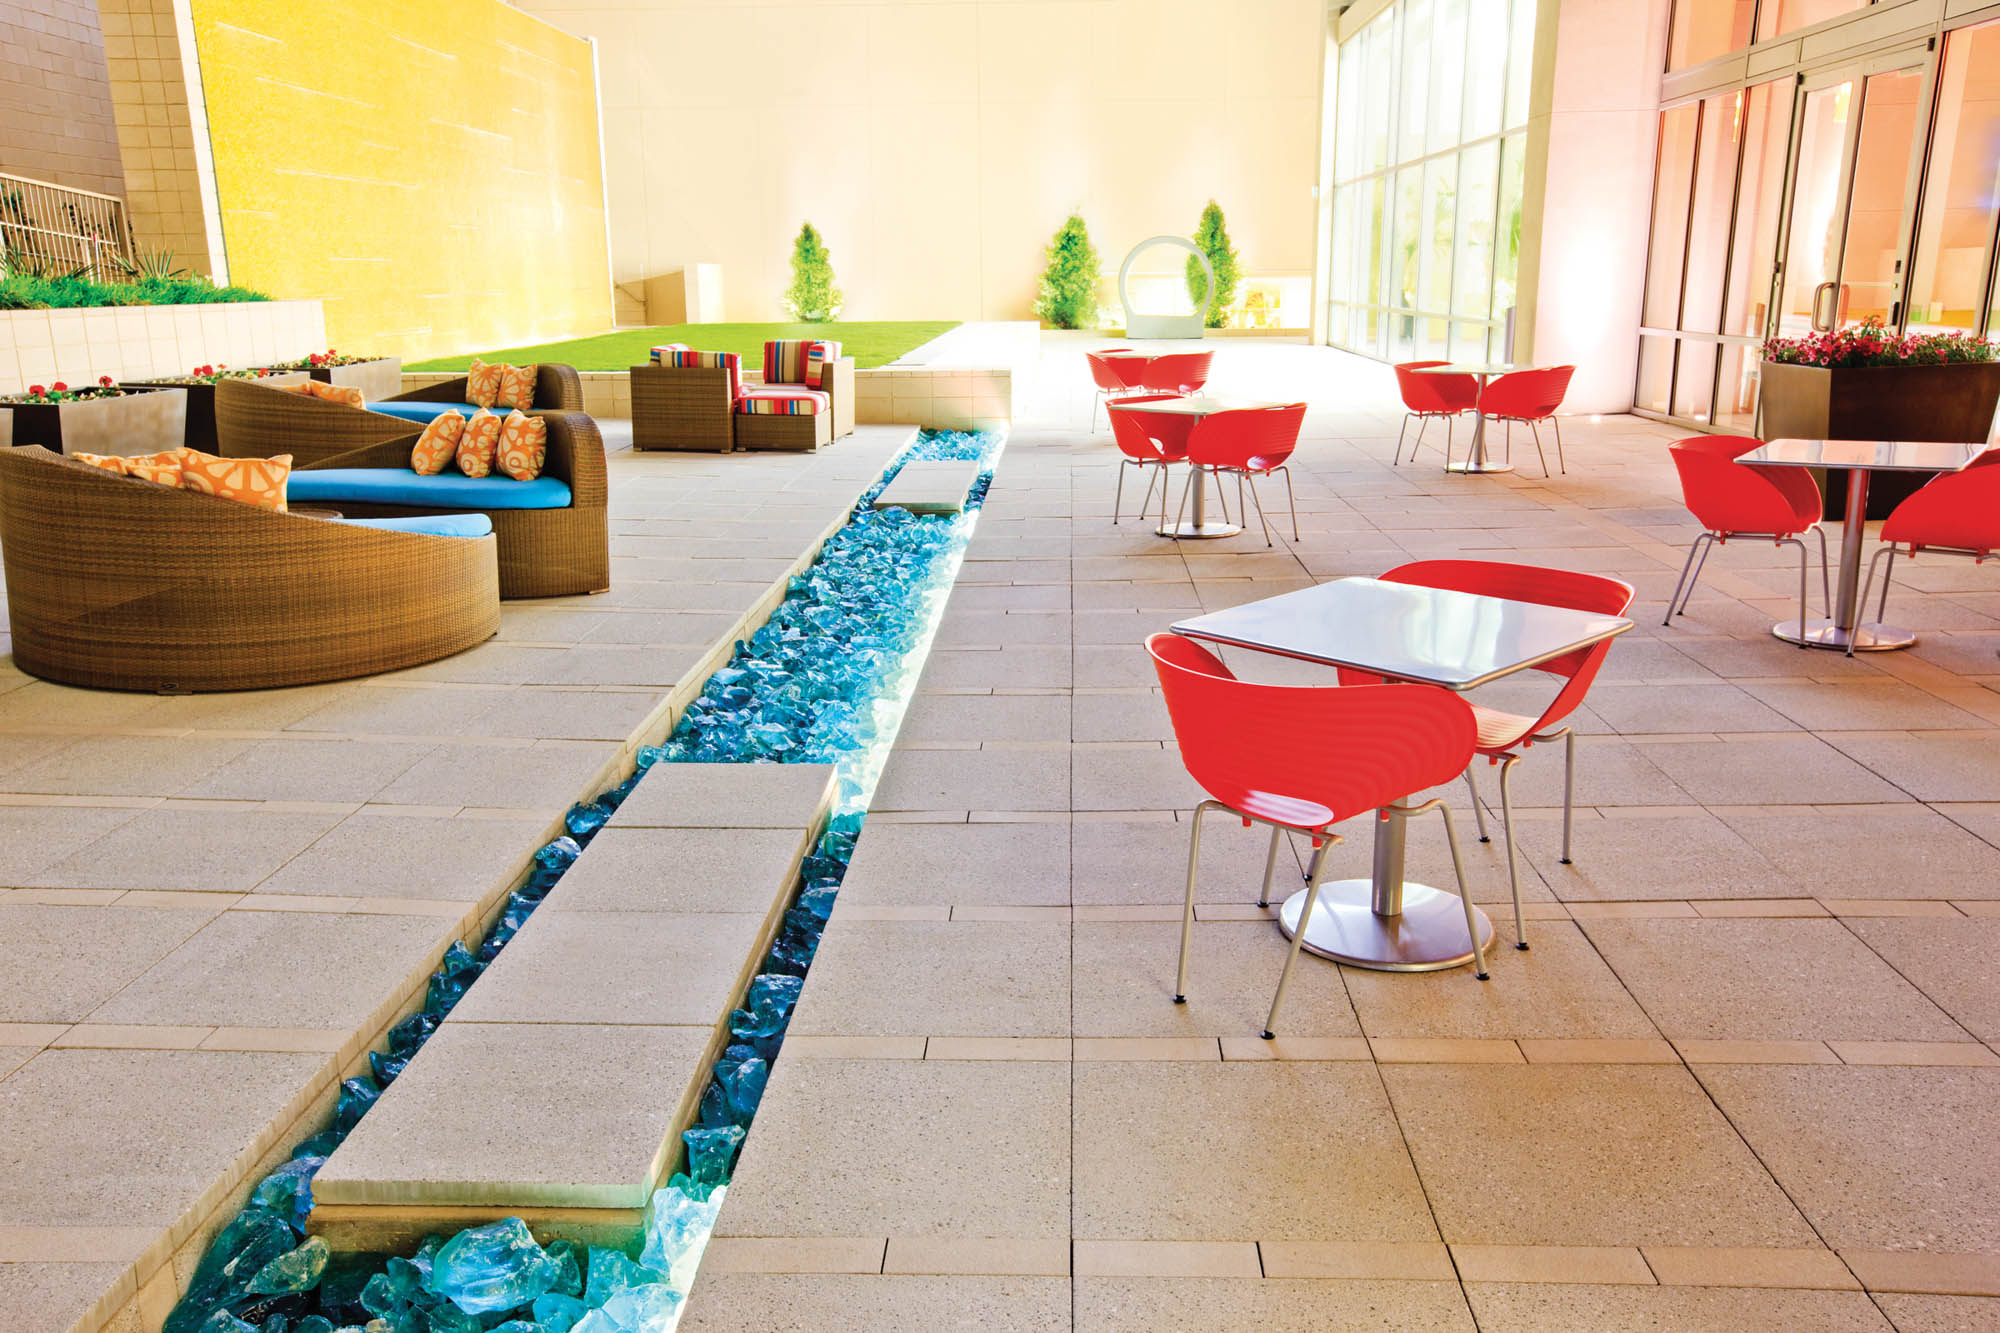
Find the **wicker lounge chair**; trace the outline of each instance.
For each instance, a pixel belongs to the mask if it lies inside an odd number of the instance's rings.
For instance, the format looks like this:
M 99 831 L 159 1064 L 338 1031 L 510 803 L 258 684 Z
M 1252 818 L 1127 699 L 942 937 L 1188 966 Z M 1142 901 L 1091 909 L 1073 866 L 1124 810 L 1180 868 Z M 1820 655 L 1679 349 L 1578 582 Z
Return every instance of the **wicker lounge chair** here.
M 347 516 L 396 517 L 476 509 L 489 515 L 499 544 L 500 593 L 506 599 L 597 593 L 609 588 L 608 495 L 603 441 L 593 418 L 580 412 L 536 412 L 548 422 L 547 452 L 542 475 L 564 483 L 571 495 L 563 508 L 494 508 L 446 503 L 375 503 L 343 496 L 316 497 L 308 503 L 330 503 Z M 221 453 L 234 457 L 266 457 L 289 452 L 295 457 L 295 474 L 331 469 L 379 469 L 409 475 L 410 454 L 419 432 L 411 423 L 242 381 L 218 384 L 217 415 Z M 502 481 L 502 487 L 526 484 Z
M 566 364 L 547 363 L 536 366 L 536 383 L 533 398 L 533 410 L 584 412 L 583 389 L 578 371 Z M 462 376 L 455 379 L 400 393 L 380 401 L 394 403 L 430 403 L 465 404 L 468 378 Z
M 763 381 L 745 382 L 737 354 L 694 351 L 678 344 L 655 348 L 651 364 L 630 368 L 634 447 L 638 450 L 729 452 L 736 449 L 810 451 L 852 432 L 855 424 L 855 358 L 840 356 L 838 342 L 818 343 L 830 353 L 823 363 L 815 361 L 809 374 L 819 381 L 811 384 L 803 349 L 815 345 L 809 340 L 766 342 Z
M 375 529 L 264 509 L 113 474 L 36 447 L 0 451 L 0 536 L 16 665 L 33 675 L 73 685 L 140 691 L 213 691 L 281 687 L 403 669 L 461 651 L 494 635 L 499 624 L 496 543 L 491 537 L 451 537 Z

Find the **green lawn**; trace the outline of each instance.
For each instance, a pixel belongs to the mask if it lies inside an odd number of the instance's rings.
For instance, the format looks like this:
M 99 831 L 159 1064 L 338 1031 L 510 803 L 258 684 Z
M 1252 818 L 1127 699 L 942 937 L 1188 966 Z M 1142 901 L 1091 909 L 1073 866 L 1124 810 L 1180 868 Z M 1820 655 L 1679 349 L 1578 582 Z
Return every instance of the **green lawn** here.
M 817 324 L 731 323 L 662 326 L 618 331 L 585 338 L 528 347 L 496 349 L 454 357 L 439 358 L 404 366 L 409 371 L 463 372 L 475 354 L 482 361 L 513 364 L 566 363 L 581 371 L 623 371 L 648 361 L 651 347 L 679 341 L 699 350 L 737 352 L 743 356 L 746 367 L 761 367 L 763 342 L 773 339 L 817 337 L 840 340 L 843 354 L 854 356 L 862 369 L 880 366 L 958 326 L 961 321 L 905 321 L 897 322 L 841 322 Z

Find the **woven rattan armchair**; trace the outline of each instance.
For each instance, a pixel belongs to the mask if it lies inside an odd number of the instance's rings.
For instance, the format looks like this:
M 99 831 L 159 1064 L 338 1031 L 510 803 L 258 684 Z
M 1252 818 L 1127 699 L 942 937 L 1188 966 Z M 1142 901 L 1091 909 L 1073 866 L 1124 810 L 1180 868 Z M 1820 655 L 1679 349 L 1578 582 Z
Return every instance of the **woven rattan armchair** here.
M 408 421 L 262 384 L 253 380 L 222 380 L 215 384 L 215 423 L 218 453 L 224 456 L 257 458 L 291 454 L 298 468 L 364 447 L 396 440 L 405 441 L 403 466 L 408 466 L 409 447 L 414 445 L 422 427 Z
M 640 451 L 677 451 L 730 452 L 735 446 L 733 411 L 740 387 L 740 370 L 736 364 L 676 367 L 655 362 L 630 368 L 633 435 L 633 449 Z
M 584 412 L 583 391 L 579 373 L 570 365 L 558 363 L 545 363 L 537 366 L 533 405 L 535 410 Z M 461 377 L 397 394 L 382 401 L 465 403 L 468 378 Z
M 562 480 L 572 492 L 571 507 L 559 509 L 487 509 L 498 543 L 500 596 L 507 599 L 557 596 L 606 591 L 610 582 L 608 538 L 608 489 L 603 441 L 593 418 L 581 412 L 535 412 L 547 422 L 547 449 L 542 475 Z M 414 434 L 321 459 L 298 470 L 373 468 L 408 470 Z M 346 516 L 393 517 L 445 512 L 450 509 L 343 501 L 334 501 Z
M 496 542 L 491 538 L 448 537 L 374 529 L 275 511 L 118 475 L 35 447 L 0 451 L 0 534 L 15 664 L 30 674 L 72 685 L 139 691 L 219 691 L 290 686 L 397 670 L 456 653 L 492 637 L 499 625 Z

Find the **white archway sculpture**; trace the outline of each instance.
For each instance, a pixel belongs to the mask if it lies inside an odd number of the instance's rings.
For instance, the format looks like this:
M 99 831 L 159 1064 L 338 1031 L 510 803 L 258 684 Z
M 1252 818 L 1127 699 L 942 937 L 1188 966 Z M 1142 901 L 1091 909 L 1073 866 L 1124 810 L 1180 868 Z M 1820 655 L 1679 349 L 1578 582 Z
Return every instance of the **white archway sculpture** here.
M 1215 275 L 1209 258 L 1189 238 L 1173 235 L 1161 235 L 1142 241 L 1129 252 L 1120 268 L 1118 279 L 1118 291 L 1124 311 L 1126 337 L 1130 339 L 1203 339 L 1207 316 L 1215 293 Z M 1199 260 L 1207 278 L 1204 297 L 1198 310 L 1188 315 L 1144 314 L 1135 310 L 1128 291 L 1127 278 L 1136 258 L 1148 248 L 1161 244 L 1183 248 Z

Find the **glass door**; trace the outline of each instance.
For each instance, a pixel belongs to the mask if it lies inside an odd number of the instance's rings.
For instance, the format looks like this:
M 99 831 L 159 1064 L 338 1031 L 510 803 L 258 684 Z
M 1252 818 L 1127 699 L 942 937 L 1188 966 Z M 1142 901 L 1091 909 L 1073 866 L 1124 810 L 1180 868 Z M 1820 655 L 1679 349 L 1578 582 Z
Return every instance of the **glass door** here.
M 1806 78 L 1797 104 L 1793 138 L 1791 201 L 1769 332 L 1787 336 L 1835 329 L 1874 318 L 1896 327 L 1902 318 L 1905 258 L 1909 248 L 1921 170 L 1932 64 L 1927 48 L 1916 48 L 1873 59 L 1866 68 L 1848 67 Z

